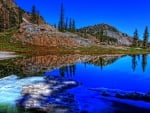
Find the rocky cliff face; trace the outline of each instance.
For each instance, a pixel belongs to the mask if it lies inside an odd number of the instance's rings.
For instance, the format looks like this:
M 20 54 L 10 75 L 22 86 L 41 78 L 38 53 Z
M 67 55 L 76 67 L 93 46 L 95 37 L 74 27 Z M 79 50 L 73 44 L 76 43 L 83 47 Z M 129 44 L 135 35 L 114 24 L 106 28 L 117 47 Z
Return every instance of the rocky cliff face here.
M 128 45 L 128 46 L 132 44 L 133 40 L 131 37 L 126 34 L 121 32 L 112 26 L 111 26 L 107 24 L 99 24 L 97 25 L 85 27 L 81 29 L 77 30 L 80 32 L 86 34 L 84 33 L 89 34 L 98 38 L 102 41 L 100 42 L 115 42 L 115 44 L 124 45 Z
M 127 46 L 132 45 L 133 39 L 126 34 L 119 32 L 115 32 L 108 30 L 104 30 L 104 35 L 111 37 L 115 39 L 117 39 L 117 43 L 120 45 L 129 45 Z
M 16 39 L 22 41 L 22 43 L 26 44 L 26 43 L 38 46 L 51 47 L 73 47 L 82 46 L 86 46 L 94 44 L 95 43 L 91 40 L 83 38 L 75 34 L 69 33 L 62 33 L 58 31 L 58 30 L 53 27 L 49 25 L 44 24 L 38 25 L 37 25 L 30 23 L 25 22 L 21 24 L 17 34 L 16 34 L 12 37 Z

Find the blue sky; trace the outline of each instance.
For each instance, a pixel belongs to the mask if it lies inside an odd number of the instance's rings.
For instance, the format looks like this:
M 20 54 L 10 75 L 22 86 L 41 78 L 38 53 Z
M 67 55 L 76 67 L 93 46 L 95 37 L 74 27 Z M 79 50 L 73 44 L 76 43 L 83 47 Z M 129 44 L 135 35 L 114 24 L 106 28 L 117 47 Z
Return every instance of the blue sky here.
M 31 11 L 32 4 L 36 6 L 40 13 L 45 19 L 48 23 L 53 24 L 57 24 L 59 19 L 60 3 L 63 2 L 65 9 L 65 16 L 68 17 L 75 19 L 77 27 L 81 27 L 91 25 L 102 23 L 107 23 L 117 28 L 121 31 L 130 34 L 128 35 L 133 35 L 135 28 L 137 28 L 139 32 L 140 37 L 142 37 L 146 25 L 150 27 L 150 0 L 15 0 L 18 5 L 24 9 L 28 11 Z

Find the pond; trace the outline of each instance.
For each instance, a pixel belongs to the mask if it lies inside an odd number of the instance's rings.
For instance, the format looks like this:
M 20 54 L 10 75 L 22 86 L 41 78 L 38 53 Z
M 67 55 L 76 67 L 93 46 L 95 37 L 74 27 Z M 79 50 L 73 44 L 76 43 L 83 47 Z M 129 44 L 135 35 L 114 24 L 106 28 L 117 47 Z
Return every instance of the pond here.
M 73 93 L 78 103 L 81 112 L 86 113 L 133 113 L 133 109 L 138 113 L 150 113 L 150 102 L 138 101 L 126 99 L 117 99 L 114 97 L 105 97 L 100 95 L 99 92 L 90 90 L 88 89 L 95 88 L 104 88 L 108 90 L 116 90 L 116 91 L 120 90 L 126 92 L 140 92 L 145 93 L 150 92 L 150 68 L 149 70 L 150 65 L 149 58 L 150 60 L 150 55 L 145 54 L 143 55 L 101 55 L 97 56 L 89 55 L 53 55 L 39 56 L 27 58 L 20 58 L 5 60 L 0 61 L 0 78 L 12 75 L 17 82 L 15 82 L 16 84 L 11 83 L 11 79 L 5 81 L 9 86 L 10 90 L 5 90 L 8 88 L 3 89 L 4 79 L 0 79 L 0 96 L 6 93 L 12 95 L 12 98 L 5 102 L 5 95 L 3 95 L 3 99 L 0 102 L 0 113 L 9 113 L 10 109 L 9 105 L 9 111 L 6 107 L 6 104 L 9 104 L 16 99 L 20 97 L 18 93 L 22 90 L 18 85 L 22 86 L 24 85 L 28 85 L 30 79 L 30 84 L 35 82 L 42 81 L 44 76 L 59 76 L 75 80 L 81 82 L 82 84 L 81 86 L 68 90 L 68 92 Z M 19 112 L 12 106 L 11 110 L 13 109 L 14 113 Z M 23 85 L 19 83 L 25 81 Z M 14 86 L 18 86 L 16 90 Z M 17 75 L 18 77 L 14 76 Z M 12 93 L 13 90 L 13 95 Z

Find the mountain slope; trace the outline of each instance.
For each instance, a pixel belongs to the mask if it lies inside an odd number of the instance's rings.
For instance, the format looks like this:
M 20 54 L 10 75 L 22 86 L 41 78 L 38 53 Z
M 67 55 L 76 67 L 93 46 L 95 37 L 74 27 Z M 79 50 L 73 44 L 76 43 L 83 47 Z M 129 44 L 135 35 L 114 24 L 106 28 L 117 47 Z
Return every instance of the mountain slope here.
M 16 32 L 14 32 L 12 38 L 15 40 L 10 42 L 15 42 L 17 39 L 17 41 L 23 43 L 20 45 L 27 45 L 29 44 L 37 46 L 52 47 L 50 46 L 61 47 L 70 47 L 83 46 L 92 45 L 93 43 L 92 41 L 81 37 L 75 34 L 69 33 L 70 32 L 62 33 L 60 32 L 52 26 L 47 24 L 46 23 L 42 17 L 38 15 L 35 16 L 38 17 L 38 23 L 33 22 L 33 15 L 28 13 L 19 7 L 14 1 L 15 0 L 0 0 L 0 32 L 2 32 L 1 34 L 5 31 L 6 33 L 7 29 L 14 29 L 14 27 L 17 28 Z
M 12 38 L 23 44 L 20 45 L 27 45 L 29 44 L 37 46 L 52 47 L 69 47 L 94 46 L 92 45 L 97 46 L 98 44 L 102 44 L 125 45 L 131 45 L 132 43 L 132 39 L 128 36 L 120 32 L 116 29 L 113 27 L 106 24 L 101 24 L 93 26 L 86 27 L 78 30 L 77 34 L 75 34 L 68 32 L 63 33 L 58 31 L 57 29 L 52 26 L 47 24 L 41 16 L 37 15 L 38 19 L 38 23 L 35 23 L 31 20 L 33 19 L 33 15 L 28 13 L 22 9 L 18 7 L 14 1 L 15 0 L 0 0 L 0 31 L 2 32 L 8 29 L 16 27 L 17 29 L 13 35 Z
M 51 47 L 70 47 L 85 46 L 92 45 L 95 43 L 90 40 L 83 38 L 75 34 L 70 33 L 68 32 L 64 33 L 60 32 L 52 26 L 45 24 L 37 25 L 30 23 L 25 23 L 25 22 L 21 24 L 19 29 L 17 33 L 15 34 L 14 34 L 13 38 L 14 38 L 21 41 L 24 45 L 25 43 L 38 46 Z
M 133 39 L 126 34 L 121 32 L 114 27 L 107 24 L 97 24 L 97 25 L 85 27 L 78 30 L 78 31 L 81 35 L 85 34 L 83 35 L 87 35 L 89 34 L 96 37 L 96 38 L 100 40 L 101 44 L 103 42 L 105 42 L 105 44 L 111 44 L 124 45 L 128 45 L 128 46 L 132 44 L 133 40 Z
M 0 0 L 0 31 L 3 31 L 10 28 L 14 27 L 19 26 L 20 23 L 22 23 L 22 21 L 31 22 L 31 14 L 30 14 L 26 12 L 18 6 L 17 5 L 14 1 L 15 0 Z M 45 23 L 42 17 L 40 16 L 38 16 L 39 23 Z

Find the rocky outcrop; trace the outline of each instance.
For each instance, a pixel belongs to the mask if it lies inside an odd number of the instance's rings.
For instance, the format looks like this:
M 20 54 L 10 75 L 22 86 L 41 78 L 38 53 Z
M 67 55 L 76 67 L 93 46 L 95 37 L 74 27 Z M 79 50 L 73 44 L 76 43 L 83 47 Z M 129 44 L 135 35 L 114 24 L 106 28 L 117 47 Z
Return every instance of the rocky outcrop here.
M 20 28 L 17 34 L 16 34 L 12 37 L 14 38 L 21 41 L 24 44 L 29 44 L 38 46 L 51 47 L 70 47 L 85 46 L 92 45 L 95 43 L 91 40 L 86 39 L 74 34 L 68 32 L 64 33 L 59 32 L 53 27 L 49 25 L 44 24 L 38 25 L 33 24 L 29 23 L 22 23 L 20 26 Z
M 84 33 L 85 34 L 86 32 L 87 36 L 89 34 L 98 38 L 100 38 L 100 40 L 104 43 L 105 41 L 105 44 L 115 43 L 119 45 L 126 45 L 128 46 L 132 44 L 133 42 L 133 38 L 129 36 L 125 33 L 123 33 L 118 30 L 114 27 L 107 24 L 97 24 L 97 25 L 85 27 L 78 30 L 80 33 Z
M 133 39 L 127 35 L 120 32 L 116 32 L 108 30 L 104 30 L 104 35 L 111 37 L 114 37 L 112 38 L 117 39 L 117 43 L 120 45 L 127 45 L 128 46 L 132 45 Z
M 74 81 L 61 78 L 57 77 L 51 77 L 53 76 L 46 78 L 47 79 L 43 82 L 38 83 L 33 85 L 25 86 L 22 91 L 22 99 L 18 100 L 18 101 L 17 105 L 22 107 L 26 110 L 33 110 L 33 109 L 38 112 L 41 111 L 47 113 L 78 113 L 79 111 L 78 107 L 73 95 L 66 92 L 65 90 L 76 86 L 78 85 L 78 83 Z

